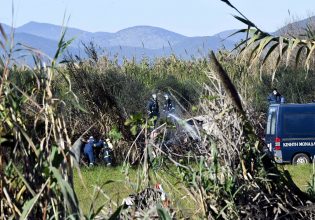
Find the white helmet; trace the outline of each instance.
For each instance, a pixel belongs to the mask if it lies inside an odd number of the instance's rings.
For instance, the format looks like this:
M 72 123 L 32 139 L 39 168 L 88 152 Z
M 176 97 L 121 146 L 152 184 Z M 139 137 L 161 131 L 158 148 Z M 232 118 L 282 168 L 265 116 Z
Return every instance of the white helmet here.
M 275 88 L 274 88 L 272 93 L 275 95 L 279 94 L 278 93 L 277 89 Z
M 155 99 L 157 98 L 157 96 L 154 92 L 154 94 L 152 94 L 152 98 Z

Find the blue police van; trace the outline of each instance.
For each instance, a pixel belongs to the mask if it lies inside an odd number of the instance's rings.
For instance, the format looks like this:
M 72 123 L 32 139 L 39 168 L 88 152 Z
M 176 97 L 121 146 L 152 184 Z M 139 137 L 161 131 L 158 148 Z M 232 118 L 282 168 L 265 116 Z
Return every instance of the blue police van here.
M 296 164 L 309 163 L 313 158 L 315 154 L 315 103 L 311 103 L 307 104 L 270 104 L 267 115 L 267 125 L 265 135 L 266 144 L 270 153 L 277 163 L 289 163 Z

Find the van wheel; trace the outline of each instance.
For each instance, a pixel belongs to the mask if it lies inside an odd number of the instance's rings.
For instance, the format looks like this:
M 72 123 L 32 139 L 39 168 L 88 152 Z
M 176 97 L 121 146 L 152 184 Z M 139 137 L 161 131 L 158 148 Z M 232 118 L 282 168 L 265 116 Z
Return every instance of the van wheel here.
M 299 153 L 297 154 L 293 157 L 292 162 L 294 164 L 305 164 L 310 163 L 310 159 L 306 154 L 302 153 Z

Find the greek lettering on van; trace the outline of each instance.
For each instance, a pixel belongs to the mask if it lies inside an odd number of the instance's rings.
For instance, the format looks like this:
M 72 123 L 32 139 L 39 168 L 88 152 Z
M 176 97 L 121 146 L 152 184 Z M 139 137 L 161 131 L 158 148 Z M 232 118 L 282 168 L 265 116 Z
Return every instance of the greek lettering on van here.
M 283 147 L 310 147 L 315 146 L 315 142 L 286 142 L 288 143 L 283 143 Z

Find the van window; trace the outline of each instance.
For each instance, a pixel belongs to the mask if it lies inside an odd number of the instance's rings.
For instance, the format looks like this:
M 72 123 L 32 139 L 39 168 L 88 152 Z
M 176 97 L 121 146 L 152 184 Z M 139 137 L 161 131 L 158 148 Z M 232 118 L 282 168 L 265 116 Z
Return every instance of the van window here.
M 315 137 L 315 114 L 313 113 L 285 113 L 283 119 L 284 120 L 283 133 L 285 135 L 297 135 L 295 136 L 302 135 L 300 136 L 307 135 L 314 135 Z
M 276 115 L 277 107 L 270 107 L 269 110 L 267 120 L 267 124 L 266 135 L 275 135 L 276 129 Z

